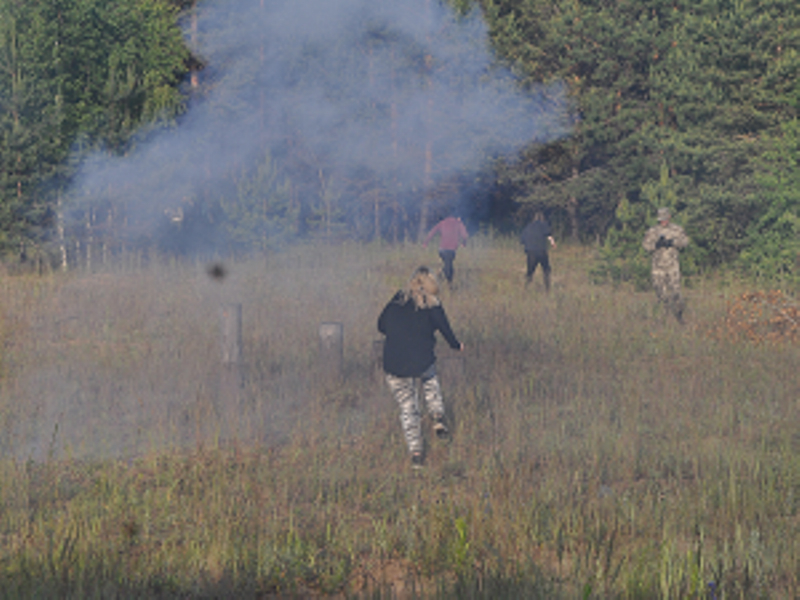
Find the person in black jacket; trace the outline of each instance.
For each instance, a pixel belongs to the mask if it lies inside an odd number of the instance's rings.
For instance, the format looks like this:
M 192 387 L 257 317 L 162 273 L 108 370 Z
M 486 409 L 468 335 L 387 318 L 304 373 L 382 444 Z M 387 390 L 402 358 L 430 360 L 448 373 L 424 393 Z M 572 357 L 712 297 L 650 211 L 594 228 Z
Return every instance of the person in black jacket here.
M 541 264 L 544 276 L 545 289 L 549 292 L 551 268 L 548 255 L 548 243 L 555 249 L 556 243 L 552 235 L 551 230 L 541 211 L 536 211 L 534 218 L 523 230 L 520 236 L 520 240 L 524 247 L 527 257 L 526 286 L 532 281 L 532 277 L 537 265 Z
M 448 433 L 440 385 L 436 373 L 435 332 L 439 330 L 452 349 L 463 350 L 463 345 L 456 337 L 452 330 L 445 312 L 438 298 L 438 283 L 427 267 L 422 266 L 415 270 L 406 289 L 397 292 L 381 312 L 378 321 L 378 330 L 385 335 L 383 363 L 387 383 L 401 409 L 400 420 L 414 467 L 423 464 L 423 443 L 418 386 L 421 380 L 423 394 L 428 410 L 434 421 L 434 431 L 438 437 L 446 437 Z
M 550 230 L 550 224 L 546 221 L 541 211 L 537 211 L 530 223 L 522 230 L 519 239 L 525 249 L 525 253 L 527 257 L 528 267 L 525 273 L 525 286 L 528 286 L 533 278 L 533 273 L 538 265 L 542 265 L 542 271 L 544 271 L 544 287 L 546 291 L 550 292 L 550 259 L 547 255 L 547 247 L 548 243 L 555 249 L 556 243 Z

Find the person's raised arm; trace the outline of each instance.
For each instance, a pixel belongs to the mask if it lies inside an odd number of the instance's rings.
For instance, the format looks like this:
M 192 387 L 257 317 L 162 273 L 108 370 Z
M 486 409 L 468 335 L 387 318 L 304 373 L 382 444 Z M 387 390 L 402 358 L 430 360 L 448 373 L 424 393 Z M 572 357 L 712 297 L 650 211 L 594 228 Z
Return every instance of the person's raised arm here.
M 680 228 L 675 235 L 672 240 L 673 244 L 676 248 L 682 249 L 687 247 L 689 243 L 689 239 L 684 230 Z
M 427 247 L 427 246 L 430 241 L 439 230 L 440 228 L 441 223 L 439 223 L 433 227 L 428 233 L 426 237 L 423 242 L 423 247 Z
M 391 305 L 399 296 L 395 295 L 390 302 L 386 304 L 378 318 L 377 324 L 377 328 L 380 333 L 386 335 L 387 331 L 387 314 Z
M 444 310 L 441 306 L 437 306 L 431 309 L 435 327 L 439 330 L 451 348 L 455 350 L 463 350 L 463 345 L 456 337 L 451 327 L 448 319 Z
M 465 226 L 461 220 L 459 218 L 459 226 L 460 224 L 459 232 L 461 239 L 461 244 L 466 247 L 466 243 L 468 239 L 469 236 Z
M 648 252 L 654 252 L 656 249 L 656 243 L 659 237 L 658 232 L 656 228 L 650 228 L 646 233 L 642 244 L 644 249 Z

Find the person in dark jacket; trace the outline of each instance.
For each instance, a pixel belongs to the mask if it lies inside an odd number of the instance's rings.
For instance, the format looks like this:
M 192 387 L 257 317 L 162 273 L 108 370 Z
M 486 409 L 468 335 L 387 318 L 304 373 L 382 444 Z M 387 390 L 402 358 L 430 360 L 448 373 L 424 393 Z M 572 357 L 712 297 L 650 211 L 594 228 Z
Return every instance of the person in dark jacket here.
M 438 283 L 427 267 L 422 266 L 415 270 L 406 289 L 398 291 L 381 312 L 378 321 L 378 330 L 385 335 L 383 363 L 387 383 L 401 410 L 400 420 L 413 465 L 417 467 L 423 465 L 423 441 L 418 386 L 421 380 L 422 389 L 425 402 L 434 422 L 434 431 L 438 437 L 446 437 L 448 433 L 440 384 L 436 373 L 435 334 L 438 330 L 452 349 L 463 350 L 463 345 L 453 333 L 446 314 L 438 298 Z
M 548 244 L 553 248 L 557 247 L 550 228 L 541 211 L 536 211 L 534 218 L 523 230 L 520 236 L 520 240 L 524 247 L 527 256 L 526 287 L 532 280 L 533 274 L 537 266 L 541 263 L 544 276 L 545 289 L 549 292 L 551 268 L 548 255 Z

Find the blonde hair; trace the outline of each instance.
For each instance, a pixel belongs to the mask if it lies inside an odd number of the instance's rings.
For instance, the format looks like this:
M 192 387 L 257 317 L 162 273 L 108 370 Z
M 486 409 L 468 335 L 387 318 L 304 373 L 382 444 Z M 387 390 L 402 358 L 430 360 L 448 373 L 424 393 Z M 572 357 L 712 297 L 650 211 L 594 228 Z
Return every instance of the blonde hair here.
M 430 271 L 426 266 L 420 266 L 415 270 L 410 279 L 404 293 L 407 300 L 412 299 L 418 309 L 430 308 L 441 304 L 438 298 L 439 288 L 438 283 Z

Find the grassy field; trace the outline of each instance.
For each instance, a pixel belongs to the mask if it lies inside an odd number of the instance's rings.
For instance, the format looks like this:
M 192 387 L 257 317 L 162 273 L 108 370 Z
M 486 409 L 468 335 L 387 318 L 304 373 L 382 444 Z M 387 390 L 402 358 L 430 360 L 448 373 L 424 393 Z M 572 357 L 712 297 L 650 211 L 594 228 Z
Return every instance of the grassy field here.
M 798 598 L 800 589 L 800 354 L 794 339 L 797 311 L 791 294 L 756 290 L 732 279 L 692 281 L 685 326 L 663 316 L 650 293 L 589 284 L 592 251 L 564 246 L 553 252 L 553 290 L 545 295 L 540 272 L 526 291 L 523 285 L 524 257 L 515 243 L 477 238 L 457 256 L 456 287 L 441 294 L 454 329 L 466 344 L 462 371 L 443 342 L 439 344 L 444 394 L 453 427 L 451 440 L 428 439 L 426 468 L 415 472 L 408 461 L 396 407 L 374 363 L 375 322 L 382 307 L 418 264 L 439 265 L 434 249 L 370 246 L 300 247 L 259 260 L 225 264 L 225 278 L 209 277 L 206 264 L 122 264 L 103 272 L 3 277 L 0 286 L 0 593 L 1 598 L 488 598 Z M 231 303 L 243 307 L 243 361 L 234 382 L 221 362 L 220 310 Z M 319 367 L 318 325 L 325 320 L 344 324 L 344 356 L 341 380 L 325 378 Z

